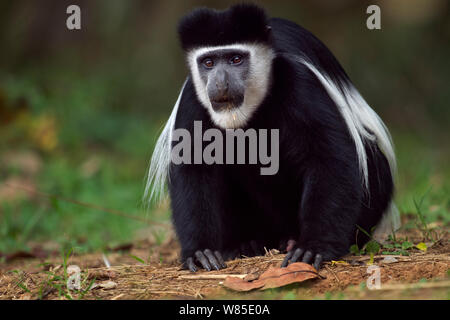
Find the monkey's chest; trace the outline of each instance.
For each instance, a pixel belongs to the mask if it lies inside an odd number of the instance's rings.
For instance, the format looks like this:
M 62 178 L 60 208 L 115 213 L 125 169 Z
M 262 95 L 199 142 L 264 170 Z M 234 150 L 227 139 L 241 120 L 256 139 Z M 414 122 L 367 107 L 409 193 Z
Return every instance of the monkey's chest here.
M 238 197 L 250 205 L 247 206 L 253 210 L 250 214 L 254 214 L 259 218 L 267 217 L 271 220 L 274 216 L 278 221 L 280 217 L 296 216 L 298 206 L 300 199 L 300 192 L 292 176 L 283 170 L 283 165 L 276 175 L 260 175 L 260 166 L 234 166 L 228 170 L 227 176 L 233 188 L 233 192 L 238 193 Z

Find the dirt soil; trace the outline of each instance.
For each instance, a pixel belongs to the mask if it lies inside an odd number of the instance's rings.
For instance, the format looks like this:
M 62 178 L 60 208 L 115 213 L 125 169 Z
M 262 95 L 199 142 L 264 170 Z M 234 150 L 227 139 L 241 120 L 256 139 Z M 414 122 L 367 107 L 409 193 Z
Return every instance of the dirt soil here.
M 80 289 L 87 288 L 91 282 L 96 284 L 84 293 L 69 291 L 64 284 L 60 292 L 58 285 L 48 285 L 48 279 L 57 276 L 64 277 L 63 259 L 57 255 L 44 258 L 12 256 L 9 261 L 0 265 L 0 299 L 66 299 L 70 298 L 97 299 L 224 299 L 353 299 L 450 299 L 450 241 L 447 235 L 424 252 L 417 249 L 412 249 L 409 256 L 389 256 L 395 258 L 394 262 L 384 260 L 386 256 L 378 255 L 374 257 L 374 264 L 380 267 L 381 290 L 369 290 L 366 285 L 366 281 L 370 275 L 367 270 L 370 257 L 348 255 L 335 264 L 331 262 L 324 264 L 319 273 L 322 277 L 282 288 L 244 293 L 235 292 L 223 287 L 222 283 L 226 275 L 246 274 L 253 278 L 257 277 L 271 266 L 279 266 L 284 257 L 275 250 L 267 252 L 266 256 L 240 259 L 228 262 L 225 270 L 193 273 L 179 268 L 178 257 L 179 245 L 173 237 L 157 247 L 152 240 L 144 240 L 109 251 L 106 255 L 106 263 L 102 253 L 80 255 L 74 254 L 69 258 L 68 265 L 80 266 L 83 283 Z M 203 279 L 212 275 L 216 275 L 214 279 Z M 69 292 L 70 296 L 60 293 Z M 110 267 L 105 266 L 109 261 Z

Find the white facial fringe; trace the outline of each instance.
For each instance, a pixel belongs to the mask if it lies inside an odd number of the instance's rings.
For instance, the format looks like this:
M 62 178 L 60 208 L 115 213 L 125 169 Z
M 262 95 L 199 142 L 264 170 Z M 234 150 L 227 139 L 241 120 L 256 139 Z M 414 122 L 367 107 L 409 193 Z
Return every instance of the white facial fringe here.
M 220 46 L 204 47 L 191 50 L 187 55 L 187 60 L 191 73 L 197 96 L 199 100 L 208 111 L 213 122 L 221 128 L 239 128 L 244 126 L 261 103 L 267 94 L 270 83 L 270 75 L 274 54 L 273 49 L 265 45 L 250 43 L 235 44 Z M 246 82 L 246 88 L 242 105 L 231 111 L 215 111 L 212 107 L 207 91 L 207 84 L 203 82 L 201 78 L 197 61 L 198 57 L 206 53 L 226 49 L 230 49 L 246 51 L 250 53 L 250 68 L 248 78 Z

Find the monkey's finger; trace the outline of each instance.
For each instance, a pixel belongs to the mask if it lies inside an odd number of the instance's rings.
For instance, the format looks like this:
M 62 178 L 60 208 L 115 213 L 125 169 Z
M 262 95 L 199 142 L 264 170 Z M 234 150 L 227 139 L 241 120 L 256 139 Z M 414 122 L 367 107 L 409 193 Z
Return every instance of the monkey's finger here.
M 293 250 L 297 243 L 298 242 L 292 239 L 289 239 L 287 242 L 286 250 L 289 251 Z
M 208 271 L 211 271 L 211 266 L 202 251 L 197 251 L 196 250 L 195 255 L 197 259 L 201 264 L 204 269 Z
M 313 267 L 318 271 L 320 267 L 323 260 L 323 258 L 321 254 L 316 254 L 315 259 L 313 266 Z
M 215 251 L 214 253 L 218 261 L 222 268 L 226 268 L 228 266 L 225 263 L 225 262 L 220 252 L 219 251 Z
M 297 262 L 302 255 L 304 251 L 302 248 L 297 248 L 294 252 L 294 253 L 291 259 L 291 263 L 296 262 Z
M 289 264 L 289 260 L 292 256 L 294 252 L 295 251 L 289 251 L 286 255 L 286 256 L 281 265 L 282 268 L 287 266 Z
M 185 264 L 190 271 L 193 272 L 197 272 L 198 269 L 197 268 L 192 257 L 188 257 L 185 263 Z
M 310 263 L 312 259 L 313 255 L 311 251 L 307 250 L 309 251 L 306 251 L 303 257 L 302 262 L 306 263 Z
M 220 270 L 220 267 L 218 262 L 216 258 L 210 249 L 206 249 L 205 248 L 204 253 L 208 259 L 210 263 L 216 270 Z

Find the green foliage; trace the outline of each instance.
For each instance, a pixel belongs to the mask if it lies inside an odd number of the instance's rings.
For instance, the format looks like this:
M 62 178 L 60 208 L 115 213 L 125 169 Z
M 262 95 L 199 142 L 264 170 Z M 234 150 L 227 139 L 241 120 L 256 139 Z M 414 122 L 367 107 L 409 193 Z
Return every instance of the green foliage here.
M 17 280 L 16 278 L 15 284 L 19 287 L 25 292 L 31 293 L 27 286 L 24 282 L 26 277 L 25 272 L 18 270 L 12 270 L 7 273 L 15 273 L 17 276 Z
M 380 249 L 380 245 L 377 241 L 373 240 L 371 240 L 366 244 L 365 249 L 366 247 L 366 252 L 370 254 L 374 254 L 374 255 L 378 253 Z
M 423 243 L 419 243 L 415 245 L 406 238 L 396 238 L 395 235 L 390 235 L 388 238 L 386 243 L 381 244 L 372 238 L 372 236 L 360 227 L 357 228 L 363 232 L 371 238 L 365 245 L 361 250 L 356 243 L 349 248 L 351 254 L 358 255 L 364 255 L 368 254 L 371 258 L 370 262 L 373 262 L 374 255 L 381 253 L 383 255 L 399 255 L 408 256 L 410 255 L 410 251 L 415 249 L 426 250 L 426 245 Z
M 132 255 L 130 254 L 129 256 L 139 262 L 143 264 L 145 264 L 145 261 L 142 259 L 134 255 Z
M 403 250 L 405 250 L 409 249 L 413 247 L 413 244 L 412 243 L 408 241 L 404 241 L 401 246 Z
M 292 291 L 294 290 L 288 292 L 282 296 L 282 300 L 295 300 L 297 299 L 297 295 L 295 291 Z
M 355 244 L 351 246 L 350 249 L 350 253 L 355 254 L 353 255 L 358 255 L 360 254 L 360 250 L 357 244 Z

